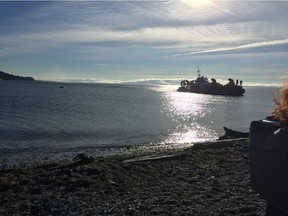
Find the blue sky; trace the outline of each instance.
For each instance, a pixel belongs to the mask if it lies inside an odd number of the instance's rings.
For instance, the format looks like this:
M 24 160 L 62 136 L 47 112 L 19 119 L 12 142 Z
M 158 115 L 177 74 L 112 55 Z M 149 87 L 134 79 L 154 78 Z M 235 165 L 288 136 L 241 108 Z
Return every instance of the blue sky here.
M 37 79 L 100 82 L 130 82 L 150 80 L 159 80 L 164 82 L 171 80 L 194 79 L 198 65 L 203 74 L 223 81 L 227 78 L 242 79 L 244 84 L 265 84 L 269 85 L 283 82 L 283 78 L 288 72 L 288 1 L 233 1 L 208 0 L 126 1 L 0 1 L 0 70 L 17 75 L 32 76 Z

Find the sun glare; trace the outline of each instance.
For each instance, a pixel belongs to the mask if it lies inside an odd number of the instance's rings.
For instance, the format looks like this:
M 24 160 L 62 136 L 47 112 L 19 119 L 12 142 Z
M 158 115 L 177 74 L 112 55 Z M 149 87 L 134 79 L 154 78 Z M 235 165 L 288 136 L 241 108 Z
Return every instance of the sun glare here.
M 213 139 L 215 135 L 210 135 L 209 131 L 197 122 L 197 119 L 205 118 L 206 113 L 210 110 L 206 107 L 204 102 L 209 99 L 209 96 L 198 94 L 191 94 L 175 92 L 170 92 L 165 94 L 165 98 L 164 103 L 166 108 L 166 112 L 173 122 L 177 124 L 176 128 L 163 143 L 170 143 L 168 144 L 175 143 L 173 144 L 199 142 Z
M 204 8 L 212 5 L 213 4 L 213 0 L 182 0 L 182 2 L 190 7 L 195 8 Z

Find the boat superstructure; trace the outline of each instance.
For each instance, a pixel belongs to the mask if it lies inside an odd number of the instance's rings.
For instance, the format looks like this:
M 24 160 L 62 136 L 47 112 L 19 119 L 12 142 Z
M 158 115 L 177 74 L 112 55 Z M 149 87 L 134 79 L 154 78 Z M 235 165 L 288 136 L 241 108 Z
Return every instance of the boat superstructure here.
M 182 85 L 176 90 L 179 92 L 188 92 L 205 94 L 218 95 L 242 96 L 245 92 L 245 90 L 242 85 L 242 80 L 239 82 L 237 79 L 236 82 L 232 79 L 230 78 L 228 79 L 228 83 L 224 85 L 217 82 L 215 78 L 211 78 L 211 83 L 209 80 L 206 76 L 202 76 L 199 68 L 198 66 L 197 74 L 197 78 L 194 80 L 190 80 L 192 81 L 185 80 L 181 81 L 180 85 Z

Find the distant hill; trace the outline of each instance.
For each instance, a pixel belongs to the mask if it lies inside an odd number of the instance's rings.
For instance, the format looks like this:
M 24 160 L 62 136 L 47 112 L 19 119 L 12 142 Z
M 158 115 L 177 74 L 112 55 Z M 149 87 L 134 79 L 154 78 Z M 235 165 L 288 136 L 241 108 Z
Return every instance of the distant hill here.
M 6 73 L 2 71 L 0 71 L 0 80 L 12 80 L 27 81 L 34 81 L 34 78 L 30 77 L 26 77 L 18 76 Z

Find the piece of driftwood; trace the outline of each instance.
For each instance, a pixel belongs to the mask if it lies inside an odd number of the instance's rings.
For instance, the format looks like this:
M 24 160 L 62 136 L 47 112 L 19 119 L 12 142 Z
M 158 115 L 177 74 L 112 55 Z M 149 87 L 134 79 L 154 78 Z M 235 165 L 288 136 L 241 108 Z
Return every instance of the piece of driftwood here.
M 249 136 L 249 132 L 242 132 L 230 129 L 229 129 L 226 127 L 224 127 L 225 133 L 224 135 L 219 137 L 219 140 L 230 139 L 241 138 L 245 138 Z
M 123 163 L 127 163 L 136 162 L 147 161 L 162 160 L 169 159 L 177 157 L 177 155 L 149 155 L 147 156 L 139 157 L 128 159 L 123 161 Z
M 67 168 L 73 168 L 78 166 L 92 163 L 94 160 L 95 159 L 84 154 L 78 154 L 74 159 L 70 161 L 64 162 L 61 163 L 51 167 L 46 167 L 47 170 L 53 170 Z

